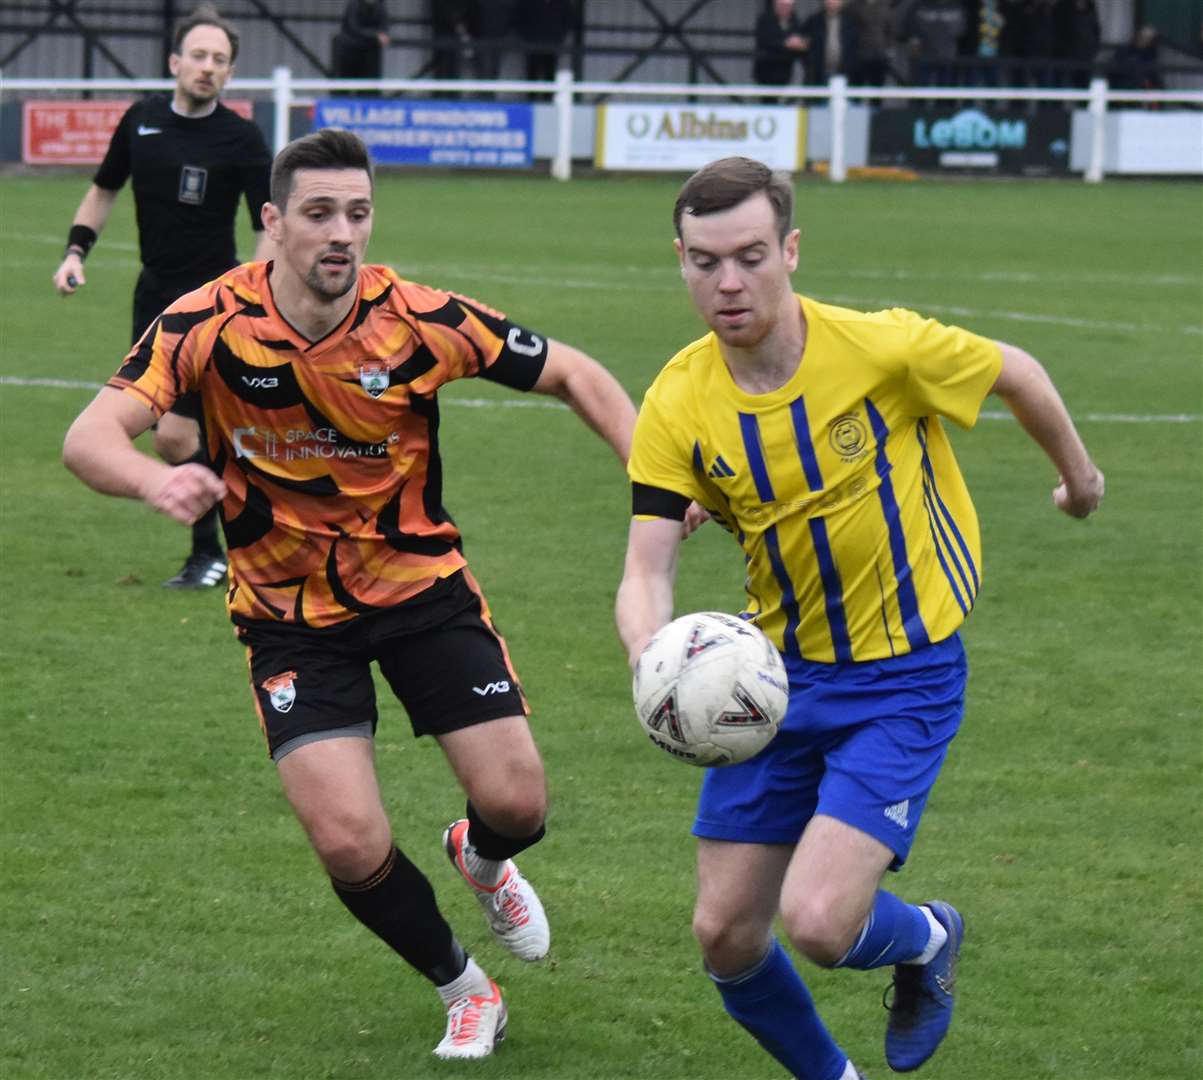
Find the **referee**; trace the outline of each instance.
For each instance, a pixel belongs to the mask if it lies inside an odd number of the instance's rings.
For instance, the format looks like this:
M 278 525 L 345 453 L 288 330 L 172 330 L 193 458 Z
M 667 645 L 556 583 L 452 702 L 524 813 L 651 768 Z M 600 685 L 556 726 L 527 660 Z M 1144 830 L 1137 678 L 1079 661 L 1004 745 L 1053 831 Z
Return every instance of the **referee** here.
M 211 8 L 198 8 L 176 31 L 169 66 L 177 84 L 170 98 L 154 94 L 134 103 L 119 121 L 105 157 L 75 215 L 63 259 L 52 280 L 60 295 L 69 296 L 85 283 L 84 260 L 103 229 L 122 186 L 132 177 L 142 268 L 134 291 L 132 342 L 148 334 L 143 346 L 149 350 L 158 331 L 157 317 L 171 302 L 236 266 L 235 227 L 239 198 L 244 195 L 258 239 L 255 260 L 266 258 L 267 245 L 259 212 L 269 197 L 270 153 L 257 126 L 219 103 L 220 94 L 233 73 L 239 45 L 238 34 Z M 227 565 L 219 538 L 216 507 L 192 524 L 192 550 L 180 572 L 163 584 L 173 588 L 206 588 L 225 582 Z M 205 460 L 198 435 L 199 400 L 187 394 L 156 424 L 154 450 L 171 465 Z

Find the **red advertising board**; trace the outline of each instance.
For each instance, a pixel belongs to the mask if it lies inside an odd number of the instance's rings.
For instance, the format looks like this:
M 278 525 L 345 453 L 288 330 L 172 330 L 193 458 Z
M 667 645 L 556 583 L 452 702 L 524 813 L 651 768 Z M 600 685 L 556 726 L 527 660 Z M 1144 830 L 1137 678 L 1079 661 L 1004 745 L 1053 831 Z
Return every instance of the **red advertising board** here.
M 28 164 L 97 164 L 103 159 L 114 129 L 132 102 L 128 101 L 27 101 L 23 103 L 22 146 L 22 161 Z M 233 99 L 222 103 L 247 119 L 252 119 L 253 105 L 249 99 Z

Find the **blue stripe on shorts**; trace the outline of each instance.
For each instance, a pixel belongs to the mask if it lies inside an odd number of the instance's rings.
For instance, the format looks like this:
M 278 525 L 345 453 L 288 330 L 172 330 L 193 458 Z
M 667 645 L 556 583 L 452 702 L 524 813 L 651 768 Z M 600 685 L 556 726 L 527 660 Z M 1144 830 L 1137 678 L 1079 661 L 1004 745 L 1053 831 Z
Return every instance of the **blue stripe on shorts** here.
M 928 797 L 963 716 L 967 663 L 958 633 L 945 640 L 899 656 L 874 661 L 827 664 L 785 657 L 791 692 L 789 708 L 780 733 L 766 749 L 747 762 L 705 771 L 693 833 L 698 837 L 738 842 L 794 845 L 815 813 L 829 815 L 874 837 L 895 853 L 894 870 L 906 860 Z

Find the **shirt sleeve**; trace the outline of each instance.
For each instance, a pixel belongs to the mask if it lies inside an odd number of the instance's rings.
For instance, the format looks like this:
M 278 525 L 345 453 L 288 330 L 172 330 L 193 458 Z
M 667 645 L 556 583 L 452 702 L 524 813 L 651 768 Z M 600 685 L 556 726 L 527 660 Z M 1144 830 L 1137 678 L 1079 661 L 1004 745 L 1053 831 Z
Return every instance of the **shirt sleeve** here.
M 421 376 L 411 384 L 416 392 L 429 393 L 453 379 L 481 376 L 520 390 L 530 390 L 541 375 L 547 356 L 547 342 L 545 338 L 510 321 L 505 315 L 466 297 L 410 282 L 399 282 L 408 315 L 430 360 Z
M 126 183 L 131 171 L 131 129 L 134 122 L 134 114 L 138 107 L 137 103 L 126 110 L 115 128 L 104 158 L 93 177 L 93 183 L 104 190 L 117 191 Z
M 172 302 L 150 326 L 126 356 L 117 372 L 106 384 L 129 394 L 147 406 L 158 416 L 165 414 L 180 396 L 198 388 L 202 354 L 207 339 L 217 331 L 213 328 L 221 322 L 212 318 L 219 309 L 220 299 L 218 283 L 211 283 Z
M 664 517 L 682 521 L 684 515 L 681 499 L 686 507 L 693 500 L 704 501 L 692 465 L 692 451 L 687 440 L 667 419 L 656 396 L 654 387 L 644 398 L 636 423 L 627 471 L 633 486 L 633 513 L 640 518 Z
M 521 391 L 529 391 L 537 381 L 546 362 L 548 350 L 547 338 L 510 320 L 505 315 L 467 298 L 453 294 L 453 298 L 468 317 L 467 325 L 474 337 L 483 347 L 484 362 L 474 374 Z
M 907 376 L 904 397 L 913 416 L 940 415 L 967 429 L 976 423 L 982 403 L 997 379 L 1002 365 L 1001 349 L 998 343 L 955 326 L 947 326 L 933 319 L 925 319 L 912 312 L 901 313 L 906 323 L 905 347 Z

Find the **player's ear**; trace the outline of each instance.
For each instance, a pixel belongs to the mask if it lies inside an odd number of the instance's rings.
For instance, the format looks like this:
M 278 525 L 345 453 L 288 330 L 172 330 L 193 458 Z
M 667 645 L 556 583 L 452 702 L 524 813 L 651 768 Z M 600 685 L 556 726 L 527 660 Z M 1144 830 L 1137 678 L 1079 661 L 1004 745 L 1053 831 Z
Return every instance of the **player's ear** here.
M 680 238 L 674 238 L 673 244 L 678 260 L 681 274 L 684 278 L 685 271 L 684 258 L 684 249 Z
M 261 220 L 267 233 L 274 243 L 280 240 L 280 231 L 282 215 L 280 209 L 270 202 L 265 202 L 261 210 Z
M 169 71 L 172 77 L 178 77 L 180 59 L 179 54 L 173 51 L 169 55 Z
M 784 260 L 789 272 L 794 272 L 798 264 L 800 231 L 796 228 L 790 231 L 786 236 L 783 243 Z

